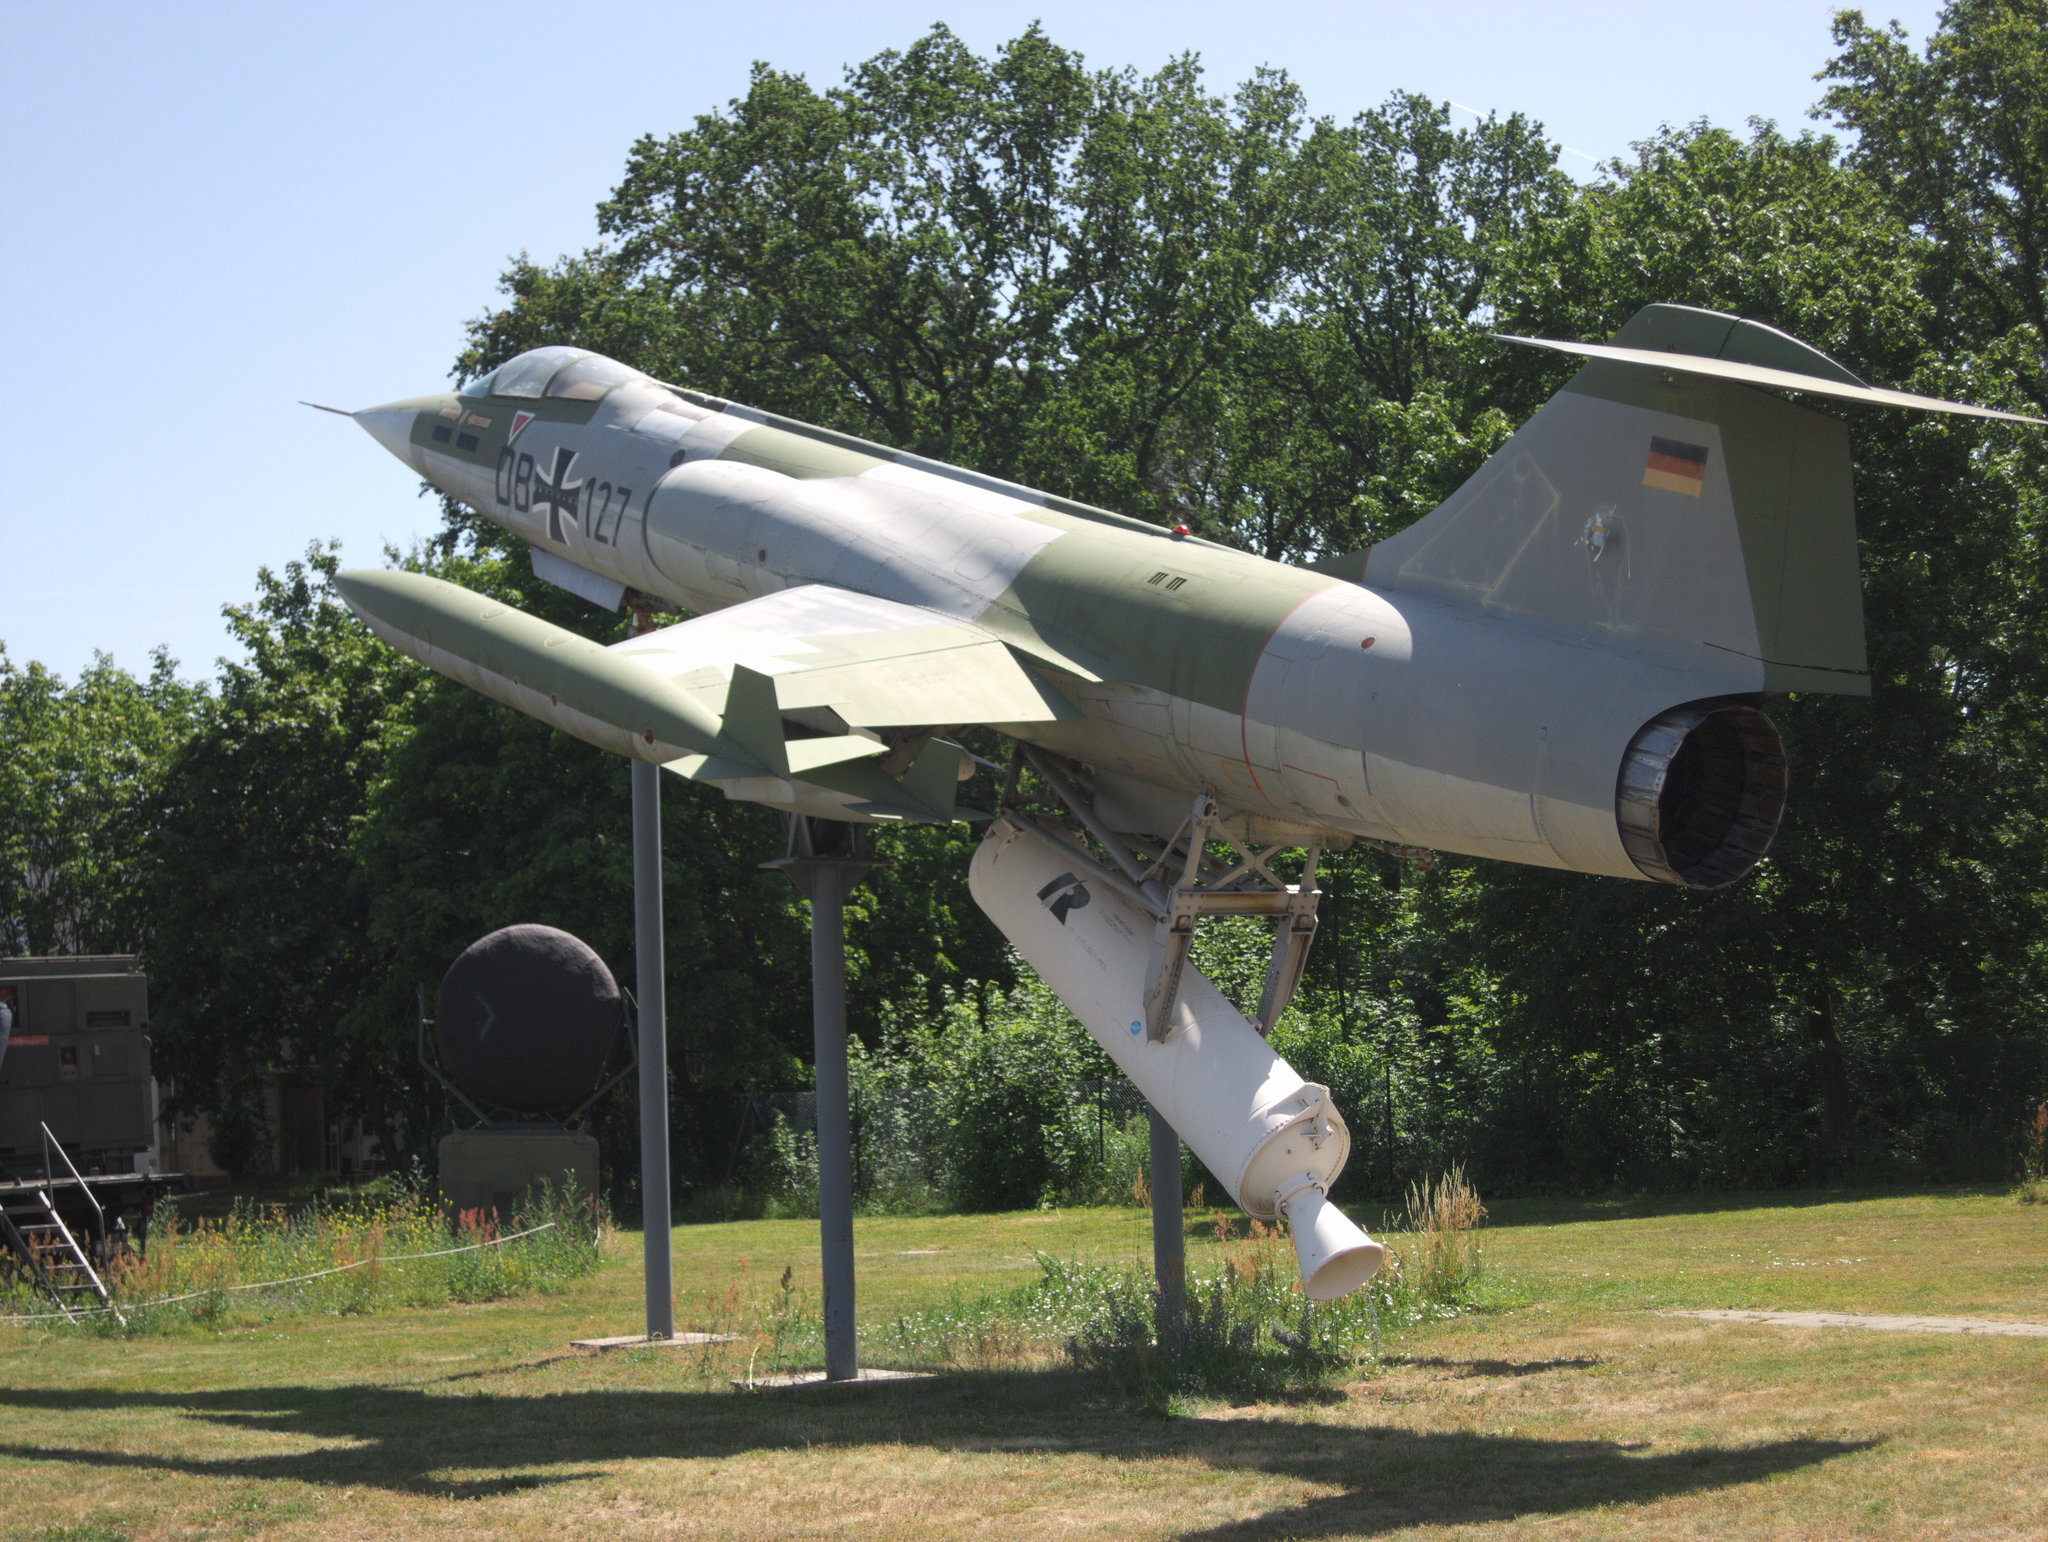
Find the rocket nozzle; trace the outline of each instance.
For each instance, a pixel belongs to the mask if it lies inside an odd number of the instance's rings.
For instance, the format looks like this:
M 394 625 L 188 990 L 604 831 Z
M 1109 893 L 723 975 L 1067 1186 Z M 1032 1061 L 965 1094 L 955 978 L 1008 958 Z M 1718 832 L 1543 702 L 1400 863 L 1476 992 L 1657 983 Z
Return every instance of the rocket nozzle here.
M 1321 1186 L 1306 1182 L 1291 1193 L 1280 1196 L 1278 1208 L 1287 1215 L 1300 1266 L 1304 1293 L 1310 1301 L 1331 1301 L 1366 1284 L 1384 1263 L 1385 1250 L 1329 1201 Z

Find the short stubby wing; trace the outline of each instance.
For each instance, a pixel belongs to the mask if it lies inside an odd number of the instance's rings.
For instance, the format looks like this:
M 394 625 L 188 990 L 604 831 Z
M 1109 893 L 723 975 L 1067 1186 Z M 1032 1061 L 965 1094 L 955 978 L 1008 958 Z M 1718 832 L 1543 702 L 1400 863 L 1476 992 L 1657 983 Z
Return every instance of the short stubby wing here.
M 592 744 L 722 787 L 729 796 L 819 817 L 861 820 L 947 821 L 955 817 L 954 790 L 970 760 L 940 733 L 951 726 L 1044 722 L 1076 713 L 996 638 L 968 623 L 819 584 L 789 590 L 606 646 L 443 580 L 399 570 L 338 574 L 336 587 L 357 615 L 384 640 L 446 675 Z
M 784 590 L 616 644 L 613 652 L 642 663 L 694 693 L 721 699 L 735 664 L 774 677 L 781 711 L 837 732 L 1050 721 L 1078 715 L 1072 705 L 1021 663 L 1009 647 L 978 626 L 904 604 L 816 583 Z

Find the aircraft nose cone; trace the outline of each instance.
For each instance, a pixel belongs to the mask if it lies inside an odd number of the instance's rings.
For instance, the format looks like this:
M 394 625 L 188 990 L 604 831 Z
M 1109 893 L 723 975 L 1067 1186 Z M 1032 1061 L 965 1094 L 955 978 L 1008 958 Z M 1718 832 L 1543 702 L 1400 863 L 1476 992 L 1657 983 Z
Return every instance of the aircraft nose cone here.
M 351 414 L 354 420 L 392 454 L 409 465 L 415 464 L 409 437 L 419 410 L 415 404 L 398 403 L 359 410 Z

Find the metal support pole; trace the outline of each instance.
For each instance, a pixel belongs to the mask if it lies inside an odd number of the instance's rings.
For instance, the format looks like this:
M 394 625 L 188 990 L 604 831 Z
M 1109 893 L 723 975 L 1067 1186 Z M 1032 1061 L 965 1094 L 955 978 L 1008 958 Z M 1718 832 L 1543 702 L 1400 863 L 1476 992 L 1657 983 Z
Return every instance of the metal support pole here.
M 642 1166 L 643 1252 L 646 1334 L 649 1339 L 671 1339 L 674 1332 L 671 1232 L 668 1066 L 666 1049 L 665 968 L 659 766 L 636 758 L 631 766 L 641 1156 Z M 635 635 L 654 630 L 649 610 L 635 608 Z
M 857 826 L 844 856 L 817 856 L 817 847 L 840 833 L 825 822 L 792 819 L 791 856 L 770 865 L 785 872 L 810 901 L 814 1020 L 814 1053 L 823 1303 L 827 1381 L 857 1379 L 851 1130 L 845 984 L 844 900 L 875 863 L 860 854 Z
M 1155 1324 L 1157 1339 L 1163 1349 L 1179 1343 L 1185 1323 L 1184 1232 L 1181 1143 L 1177 1133 L 1155 1108 L 1150 1113 L 1150 1182 L 1152 1205 L 1153 1249 L 1156 1287 Z
M 811 884 L 815 1086 L 816 1090 L 820 1221 L 827 1381 L 852 1379 L 858 1374 L 855 1336 L 851 1137 L 845 990 L 843 903 L 850 884 L 841 872 L 825 872 Z
M 636 759 L 631 766 L 632 787 L 641 1155 L 646 1333 L 651 1340 L 673 1337 L 668 1073 L 666 1047 L 664 931 L 661 881 L 660 768 Z

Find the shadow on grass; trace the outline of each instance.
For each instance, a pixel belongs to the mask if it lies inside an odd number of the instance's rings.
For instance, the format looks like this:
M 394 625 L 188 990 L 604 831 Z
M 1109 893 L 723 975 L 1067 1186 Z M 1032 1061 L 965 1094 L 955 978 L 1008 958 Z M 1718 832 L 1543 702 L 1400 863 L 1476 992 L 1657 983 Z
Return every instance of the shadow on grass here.
M 1587 1369 L 1604 1363 L 1601 1357 L 1576 1357 L 1529 1361 L 1510 1361 L 1495 1359 L 1475 1359 L 1457 1360 L 1435 1357 L 1398 1356 L 1398 1363 L 1414 1367 L 1452 1370 L 1460 1373 L 1456 1379 L 1489 1378 L 1510 1378 L 1542 1374 L 1558 1370 Z
M 1220 1471 L 1262 1473 L 1342 1490 L 1193 1537 L 1265 1538 L 1361 1534 L 1638 1504 L 1761 1481 L 1862 1449 L 1871 1442 L 1807 1439 L 1641 1455 L 1615 1443 L 1323 1425 L 1245 1417 L 1157 1419 L 1102 1402 L 1095 1385 L 1070 1371 L 1010 1375 L 959 1375 L 923 1383 L 787 1395 L 590 1390 L 543 1396 L 446 1396 L 413 1389 L 291 1387 L 172 1393 L 0 1388 L 0 1397 L 17 1410 L 45 1412 L 51 1440 L 0 1445 L 5 1458 L 222 1478 L 370 1487 L 423 1496 L 482 1498 L 605 1475 L 605 1465 L 638 1460 L 739 1457 L 836 1445 L 1074 1454 L 1123 1462 L 1198 1461 Z M 68 1415 L 163 1414 L 229 1431 L 324 1443 L 320 1448 L 223 1457 L 76 1448 L 57 1441 Z

